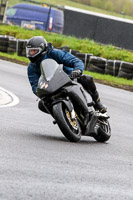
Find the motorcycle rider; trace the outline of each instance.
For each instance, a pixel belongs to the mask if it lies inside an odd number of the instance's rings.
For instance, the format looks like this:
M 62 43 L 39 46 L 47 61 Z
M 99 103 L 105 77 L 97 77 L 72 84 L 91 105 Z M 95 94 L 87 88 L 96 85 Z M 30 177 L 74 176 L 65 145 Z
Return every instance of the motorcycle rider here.
M 41 61 L 46 59 L 49 58 L 53 59 L 59 64 L 63 64 L 63 69 L 65 73 L 69 75 L 71 79 L 78 77 L 78 81 L 86 90 L 91 96 L 93 100 L 95 103 L 95 108 L 101 112 L 105 114 L 106 110 L 105 106 L 101 103 L 97 89 L 92 76 L 84 75 L 82 74 L 84 67 L 84 65 L 82 61 L 73 55 L 66 51 L 57 49 L 54 48 L 51 43 L 49 43 L 41 36 L 34 36 L 27 42 L 26 49 L 26 55 L 31 62 L 29 63 L 28 68 L 28 78 L 32 88 L 34 94 L 37 95 L 37 87 L 39 78 L 41 74 L 40 65 Z M 38 106 L 40 110 L 46 112 L 46 111 L 43 105 L 43 103 L 40 99 Z

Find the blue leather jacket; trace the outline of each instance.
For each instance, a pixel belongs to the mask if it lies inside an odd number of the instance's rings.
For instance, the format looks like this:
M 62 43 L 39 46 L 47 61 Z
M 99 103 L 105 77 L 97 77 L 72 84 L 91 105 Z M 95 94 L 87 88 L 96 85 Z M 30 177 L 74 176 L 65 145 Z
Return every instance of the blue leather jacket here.
M 63 69 L 69 76 L 73 70 L 78 69 L 80 69 L 82 73 L 83 71 L 84 65 L 82 61 L 68 52 L 62 50 L 54 49 L 51 45 L 47 53 L 45 54 L 43 59 L 41 60 L 44 60 L 48 58 L 54 59 L 58 64 L 63 64 Z M 35 63 L 37 64 L 33 63 L 30 62 L 28 66 L 28 78 L 32 88 L 33 93 L 36 94 L 38 82 L 39 78 L 41 74 L 40 65 L 41 62 Z

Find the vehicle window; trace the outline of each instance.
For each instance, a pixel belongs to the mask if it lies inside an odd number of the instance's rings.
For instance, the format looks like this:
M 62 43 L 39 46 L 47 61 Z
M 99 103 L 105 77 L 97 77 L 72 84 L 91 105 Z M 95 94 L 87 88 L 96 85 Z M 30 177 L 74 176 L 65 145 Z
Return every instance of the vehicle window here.
M 7 10 L 6 13 L 7 16 L 12 16 L 16 14 L 16 10 L 18 9 L 12 8 L 11 8 Z

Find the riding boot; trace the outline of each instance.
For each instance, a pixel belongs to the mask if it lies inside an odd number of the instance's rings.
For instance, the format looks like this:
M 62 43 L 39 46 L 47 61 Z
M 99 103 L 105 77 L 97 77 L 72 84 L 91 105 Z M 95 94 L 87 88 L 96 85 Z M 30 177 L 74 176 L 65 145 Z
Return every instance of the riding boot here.
M 101 103 L 99 95 L 96 89 L 95 93 L 91 93 L 91 96 L 94 102 L 95 102 L 95 106 L 94 106 L 96 110 L 101 111 L 99 112 L 103 113 L 107 112 L 107 108 Z

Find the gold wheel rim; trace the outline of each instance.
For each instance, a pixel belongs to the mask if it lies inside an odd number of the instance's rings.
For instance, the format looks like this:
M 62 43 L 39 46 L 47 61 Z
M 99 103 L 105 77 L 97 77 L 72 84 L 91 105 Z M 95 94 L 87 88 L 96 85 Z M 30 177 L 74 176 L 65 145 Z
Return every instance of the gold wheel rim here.
M 66 112 L 66 115 L 69 121 L 72 126 L 72 127 L 77 129 L 77 123 L 76 119 L 72 120 L 71 117 L 70 112 Z

